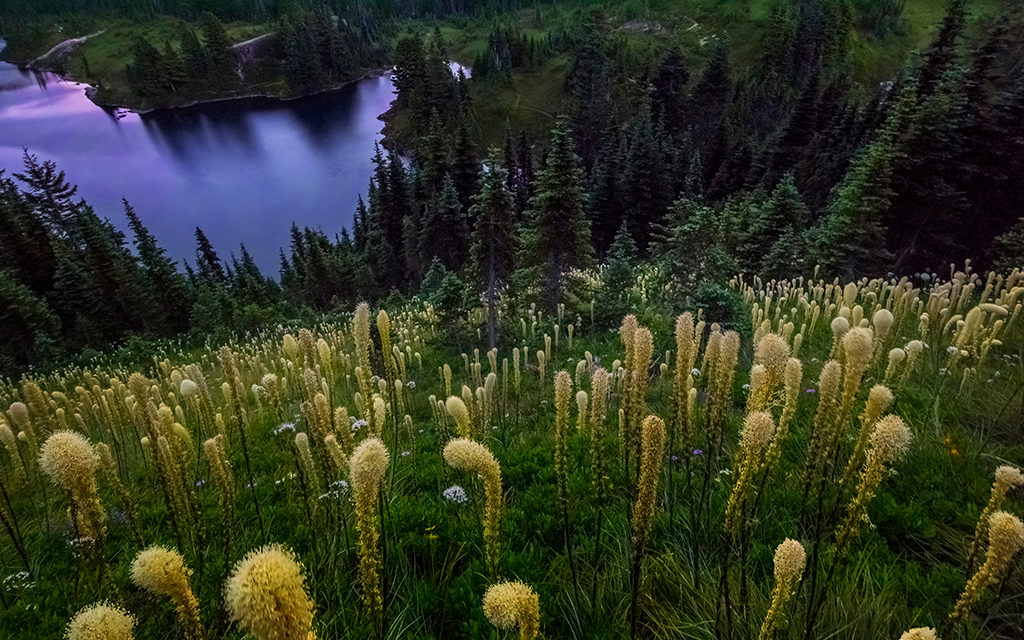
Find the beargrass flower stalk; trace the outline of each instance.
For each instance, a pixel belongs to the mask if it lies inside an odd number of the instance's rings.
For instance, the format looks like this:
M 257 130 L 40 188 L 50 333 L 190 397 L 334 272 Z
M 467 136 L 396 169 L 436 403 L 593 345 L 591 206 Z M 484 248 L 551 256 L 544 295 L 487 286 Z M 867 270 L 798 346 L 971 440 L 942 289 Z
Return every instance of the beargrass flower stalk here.
M 380 535 L 377 523 L 377 508 L 383 479 L 389 463 L 389 452 L 379 437 L 371 437 L 360 442 L 349 459 L 349 470 L 356 511 L 356 524 L 359 546 L 359 572 L 362 589 L 362 601 L 377 630 L 382 630 L 384 622 L 384 599 L 381 575 L 382 562 L 379 541 Z
M 833 341 L 829 356 L 831 360 L 839 356 L 842 338 L 850 328 L 850 323 L 847 317 L 837 316 L 832 320 L 830 325 L 833 335 Z
M 911 340 L 907 345 L 905 350 L 907 354 L 906 359 L 899 382 L 897 385 L 896 392 L 898 395 L 914 371 L 915 365 L 920 355 L 924 348 L 924 343 L 920 340 Z
M 362 302 L 357 305 L 352 321 L 352 332 L 355 345 L 356 365 L 355 372 L 359 391 L 364 399 L 370 399 L 373 393 L 370 380 L 372 372 L 370 360 L 371 341 L 370 334 L 370 309 L 368 303 Z M 364 413 L 363 418 L 369 421 L 370 417 Z
M 789 433 L 789 427 L 796 413 L 800 396 L 803 371 L 802 361 L 794 357 L 790 357 L 787 361 L 784 372 L 784 391 L 785 399 L 782 412 L 773 438 L 765 455 L 761 468 L 767 471 L 777 463 L 781 457 L 782 446 Z
M 152 546 L 140 552 L 132 563 L 130 573 L 132 582 L 138 586 L 155 594 L 169 597 L 173 602 L 178 620 L 183 629 L 187 640 L 202 640 L 204 633 L 200 615 L 199 604 L 188 582 L 191 572 L 180 553 L 174 550 L 158 546 Z
M 710 390 L 710 403 L 708 420 L 709 440 L 714 446 L 716 455 L 721 454 L 722 440 L 722 432 L 727 410 L 732 401 L 735 370 L 737 364 L 740 341 L 739 335 L 734 331 L 727 331 L 722 335 L 712 361 L 709 364 L 711 378 L 709 382 Z
M 385 371 L 388 381 L 395 381 L 398 377 L 397 363 L 393 354 L 390 333 L 391 326 L 389 317 L 385 309 L 378 312 L 376 320 L 378 331 L 381 341 L 381 353 L 385 366 Z
M 907 358 L 907 352 L 901 348 L 897 347 L 890 350 L 888 356 L 888 363 L 884 375 L 884 384 L 888 386 L 893 384 L 899 371 L 900 367 Z
M 789 345 L 783 337 L 775 333 L 766 333 L 758 342 L 755 348 L 754 359 L 755 363 L 763 367 L 765 374 L 759 390 L 759 397 L 755 398 L 753 406 L 748 405 L 748 411 L 764 410 L 776 404 L 775 399 L 777 393 L 784 385 L 786 367 L 790 356 L 790 350 Z
M 775 583 L 772 593 L 771 604 L 759 633 L 758 640 L 772 640 L 776 630 L 785 619 L 785 608 L 793 596 L 799 583 L 806 564 L 806 553 L 803 546 L 798 541 L 786 538 L 776 549 L 774 556 L 774 575 Z
M 640 445 L 636 442 L 642 418 L 646 410 L 646 400 L 648 385 L 648 370 L 653 353 L 653 337 L 649 329 L 641 326 L 633 332 L 632 362 L 627 362 L 628 389 L 629 399 L 627 406 L 627 433 L 629 437 L 628 443 L 631 449 Z
M 822 368 L 817 385 L 818 404 L 811 430 L 810 440 L 807 451 L 807 459 L 804 471 L 804 491 L 806 495 L 812 482 L 819 477 L 826 463 L 828 447 L 831 437 L 830 432 L 836 421 L 835 416 L 838 411 L 839 399 L 842 377 L 842 367 L 836 360 L 829 360 Z
M 589 398 L 587 392 L 581 389 L 576 394 L 577 418 L 577 422 L 576 429 L 581 435 L 588 436 L 588 408 Z
M 354 448 L 354 438 L 347 408 L 343 407 L 337 407 L 334 411 L 334 432 L 342 448 L 346 455 L 350 454 Z
M 460 438 L 469 439 L 473 438 L 473 431 L 472 424 L 468 408 L 462 399 L 455 396 L 450 396 L 445 403 L 446 411 L 452 418 L 456 425 L 456 429 L 457 433 Z
M 331 467 L 331 472 L 335 477 L 339 477 L 343 475 L 347 468 L 347 458 L 335 435 L 331 434 L 324 439 L 324 448 L 326 452 L 328 461 Z
M 632 534 L 631 599 L 630 613 L 631 623 L 631 636 L 636 638 L 637 622 L 637 603 L 640 585 L 642 562 L 652 527 L 655 513 L 657 488 L 664 457 L 666 433 L 665 423 L 658 417 L 651 415 L 642 420 L 640 431 L 640 470 L 636 494 L 636 500 L 632 508 L 631 521 Z
M 27 471 L 17 445 L 17 441 L 15 436 L 8 425 L 0 420 L 0 442 L 2 442 L 8 456 L 12 481 L 15 486 L 19 486 L 27 478 Z
M 81 609 L 69 622 L 64 637 L 68 640 L 134 640 L 133 631 L 136 618 L 119 606 L 105 603 L 97 603 Z
M 503 630 L 518 629 L 520 640 L 533 640 L 538 637 L 540 612 L 538 596 L 534 590 L 524 583 L 518 581 L 514 582 L 500 582 L 489 587 L 483 598 L 483 611 L 489 622 L 496 627 Z
M 874 312 L 872 319 L 872 325 L 874 337 L 874 345 L 872 357 L 872 362 L 876 361 L 880 356 L 884 349 L 888 338 L 895 321 L 895 317 L 891 311 L 885 308 L 881 308 Z
M 861 525 L 867 518 L 867 507 L 875 495 L 887 471 L 906 454 L 911 437 L 911 431 L 899 417 L 891 414 L 879 419 L 870 437 L 865 461 L 861 470 L 855 497 L 848 506 L 846 517 L 836 532 L 837 546 L 837 557 L 844 555 L 848 544 L 859 532 Z
M 234 543 L 235 517 L 235 489 L 234 476 L 227 455 L 225 435 L 219 434 L 213 438 L 206 440 L 203 444 L 204 454 L 210 466 L 210 470 L 213 481 L 218 490 L 221 510 L 224 515 L 224 544 L 228 554 Z
M 852 406 L 864 376 L 871 363 L 873 348 L 873 332 L 867 328 L 858 327 L 850 330 L 843 336 L 842 345 L 844 360 L 844 374 L 841 399 L 829 451 L 831 452 L 838 443 L 838 438 L 843 432 L 852 411 Z
M 891 389 L 883 385 L 874 385 L 869 392 L 868 398 L 860 418 L 861 425 L 856 443 L 843 474 L 843 480 L 844 484 L 856 471 L 860 466 L 872 432 L 878 419 L 890 409 L 894 399 Z
M 968 556 L 968 572 L 973 568 L 974 560 L 982 549 L 987 536 L 987 530 L 992 514 L 1001 508 L 1009 491 L 1017 487 L 1024 487 L 1024 474 L 1017 468 L 1004 464 L 996 469 L 994 475 L 994 481 L 991 488 L 990 497 L 978 520 Z
M 559 500 L 559 510 L 562 522 L 564 544 L 569 557 L 576 603 L 579 604 L 578 575 L 576 565 L 569 508 L 568 465 L 568 444 L 569 406 L 572 394 L 572 379 L 567 371 L 561 370 L 554 377 L 555 435 L 554 464 Z
M 952 626 L 965 619 L 988 585 L 999 581 L 1006 573 L 1013 559 L 1024 546 L 1024 523 L 1018 517 L 1003 511 L 996 511 L 989 517 L 988 530 L 988 546 L 984 562 L 968 581 L 946 624 Z
M 22 394 L 25 399 L 26 403 L 35 415 L 35 420 L 41 431 L 41 435 L 46 436 L 50 434 L 55 428 L 55 422 L 51 413 L 50 406 L 38 384 L 30 380 L 25 380 L 22 385 Z
M 299 432 L 295 434 L 294 443 L 302 474 L 309 492 L 307 499 L 311 496 L 319 495 L 320 491 L 320 483 L 311 451 L 309 439 L 305 432 Z
M 236 565 L 224 588 L 225 603 L 230 617 L 257 640 L 316 640 L 316 635 L 313 629 L 314 605 L 307 591 L 302 567 L 292 552 L 278 545 L 270 545 L 251 552 Z
M 455 469 L 476 473 L 483 479 L 486 502 L 483 527 L 486 561 L 493 580 L 497 575 L 500 555 L 500 528 L 503 509 L 503 498 L 500 465 L 489 450 L 481 444 L 469 439 L 460 438 L 451 441 L 444 447 L 443 456 L 446 462 Z
M 36 435 L 34 426 L 30 418 L 28 408 L 23 402 L 13 402 L 9 408 L 9 414 L 14 425 L 18 430 L 18 437 L 21 438 L 24 433 L 24 439 L 29 449 L 30 459 L 37 460 L 39 455 L 38 442 Z
M 88 440 L 79 433 L 71 431 L 56 431 L 46 439 L 40 451 L 40 468 L 57 485 L 69 492 L 71 500 L 70 515 L 78 537 L 92 539 L 98 546 L 102 544 L 106 535 L 106 514 L 100 501 L 97 488 L 95 474 L 98 462 L 95 454 Z
M 736 479 L 729 497 L 725 514 L 725 529 L 734 535 L 739 534 L 739 528 L 743 520 L 746 500 L 750 497 L 753 487 L 752 482 L 755 474 L 760 467 L 762 459 L 774 435 L 775 425 L 771 414 L 764 410 L 747 414 L 741 434 L 739 447 L 734 466 L 736 475 Z

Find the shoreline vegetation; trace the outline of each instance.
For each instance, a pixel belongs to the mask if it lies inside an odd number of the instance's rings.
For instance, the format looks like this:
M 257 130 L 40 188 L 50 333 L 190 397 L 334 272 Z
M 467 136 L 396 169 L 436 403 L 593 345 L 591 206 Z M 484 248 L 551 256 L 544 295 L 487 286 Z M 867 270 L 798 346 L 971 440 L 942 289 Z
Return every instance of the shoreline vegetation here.
M 210 104 L 246 100 L 268 100 L 286 103 L 340 90 L 346 87 L 371 78 L 383 76 L 393 73 L 394 69 L 393 65 L 385 65 L 378 68 L 368 70 L 356 77 L 338 81 L 327 86 L 299 94 L 279 93 L 255 90 L 239 93 L 233 92 L 195 99 L 183 104 L 170 104 L 148 107 L 140 107 L 120 101 L 105 100 L 100 90 L 101 86 L 88 79 L 76 75 L 73 70 L 63 69 L 58 65 L 50 65 L 45 62 L 50 56 L 52 52 L 72 42 L 79 44 L 85 39 L 102 33 L 102 31 L 79 38 L 73 38 L 58 44 L 45 54 L 36 58 L 6 61 L 22 70 L 53 74 L 65 82 L 83 85 L 85 94 L 96 106 L 106 110 L 125 110 L 142 115 L 160 111 L 183 110 Z M 276 34 L 268 33 L 258 37 L 268 37 Z M 384 120 L 385 112 L 379 115 L 379 119 Z

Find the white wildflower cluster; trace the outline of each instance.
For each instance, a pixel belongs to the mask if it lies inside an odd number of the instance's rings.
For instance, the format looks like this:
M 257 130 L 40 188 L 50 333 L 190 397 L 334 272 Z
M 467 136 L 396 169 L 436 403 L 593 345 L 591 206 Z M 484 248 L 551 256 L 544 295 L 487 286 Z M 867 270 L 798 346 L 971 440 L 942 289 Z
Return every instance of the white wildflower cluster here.
M 357 432 L 361 429 L 368 426 L 368 422 L 363 419 L 359 419 L 352 422 L 351 429 L 353 432 Z
M 458 504 L 464 503 L 468 501 L 468 496 L 465 490 L 460 485 L 453 485 L 442 492 L 443 497 L 450 502 Z
M 283 423 L 273 430 L 274 434 L 278 435 L 286 431 L 295 432 L 296 423 L 290 422 Z

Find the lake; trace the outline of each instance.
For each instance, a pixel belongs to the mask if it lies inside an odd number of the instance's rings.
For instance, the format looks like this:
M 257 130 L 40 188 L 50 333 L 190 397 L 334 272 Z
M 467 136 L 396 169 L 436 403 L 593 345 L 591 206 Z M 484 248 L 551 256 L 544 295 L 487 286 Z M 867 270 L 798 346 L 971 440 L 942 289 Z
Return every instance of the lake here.
M 278 249 L 287 243 L 290 224 L 320 228 L 331 237 L 350 224 L 359 194 L 366 191 L 372 168 L 370 161 L 383 124 L 378 118 L 394 98 L 391 76 L 370 77 L 337 90 L 295 100 L 241 99 L 142 115 L 129 112 L 110 113 L 96 106 L 84 95 L 85 85 L 66 82 L 53 74 L 24 71 L 0 61 L 0 169 L 21 170 L 23 146 L 42 160 L 53 160 L 100 215 L 127 229 L 120 199 L 125 196 L 171 256 L 194 263 L 194 228 L 200 225 L 225 261 L 243 242 L 267 275 L 278 276 Z

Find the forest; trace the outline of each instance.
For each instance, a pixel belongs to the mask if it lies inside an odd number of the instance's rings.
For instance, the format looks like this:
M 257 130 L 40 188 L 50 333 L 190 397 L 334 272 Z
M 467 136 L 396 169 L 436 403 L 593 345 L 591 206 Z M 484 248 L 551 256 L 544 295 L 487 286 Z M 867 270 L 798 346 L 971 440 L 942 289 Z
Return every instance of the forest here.
M 122 201 L 123 212 L 96 211 L 58 164 L 24 148 L 21 167 L 0 178 L 0 538 L 0 630 L 12 637 L 128 638 L 600 638 L 1006 640 L 1024 635 L 1024 474 L 1024 7 L 988 0 L 768 0 L 753 2 L 417 2 L 8 0 L 0 10 L 0 30 L 19 59 L 80 33 L 112 25 L 115 94 L 148 110 L 276 87 L 280 95 L 305 96 L 389 68 L 395 93 L 350 223 L 327 229 L 291 225 L 274 274 L 261 271 L 247 246 L 218 247 L 196 226 L 194 257 L 177 261 L 144 223 L 146 202 Z M 240 63 L 234 43 L 272 32 L 262 58 Z M 97 53 L 110 39 L 69 57 L 64 72 L 82 78 Z

